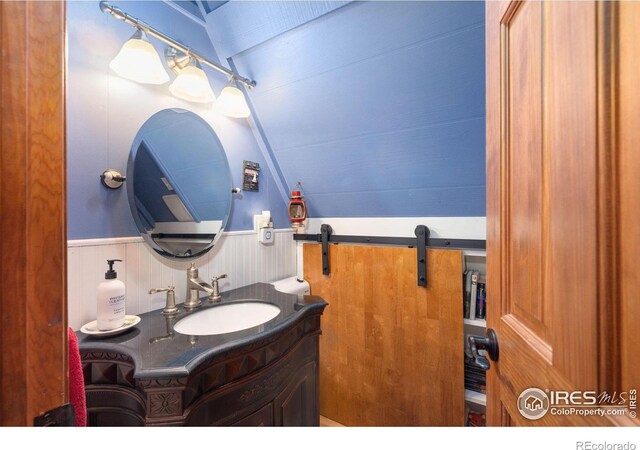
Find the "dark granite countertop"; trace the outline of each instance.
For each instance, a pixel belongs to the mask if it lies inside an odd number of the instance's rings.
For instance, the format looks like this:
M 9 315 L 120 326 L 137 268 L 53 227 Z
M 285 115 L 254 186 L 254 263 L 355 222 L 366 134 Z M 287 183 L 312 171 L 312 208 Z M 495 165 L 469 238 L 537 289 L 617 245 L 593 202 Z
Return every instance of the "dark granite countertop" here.
M 160 309 L 139 315 L 142 321 L 122 334 L 110 337 L 98 338 L 77 331 L 80 351 L 91 351 L 114 352 L 127 355 L 133 359 L 135 366 L 134 377 L 139 378 L 180 377 L 187 375 L 202 362 L 226 351 L 256 342 L 280 331 L 312 311 L 323 310 L 327 304 L 321 297 L 286 294 L 275 290 L 271 284 L 258 283 L 224 292 L 220 303 L 210 304 L 206 297 L 202 297 L 202 306 L 191 312 L 186 312 L 180 303 L 179 312 L 174 318 L 165 318 Z M 259 301 L 276 305 L 282 310 L 275 318 L 261 325 L 231 333 L 193 337 L 173 332 L 173 325 L 188 315 L 225 304 L 246 302 L 247 301 Z

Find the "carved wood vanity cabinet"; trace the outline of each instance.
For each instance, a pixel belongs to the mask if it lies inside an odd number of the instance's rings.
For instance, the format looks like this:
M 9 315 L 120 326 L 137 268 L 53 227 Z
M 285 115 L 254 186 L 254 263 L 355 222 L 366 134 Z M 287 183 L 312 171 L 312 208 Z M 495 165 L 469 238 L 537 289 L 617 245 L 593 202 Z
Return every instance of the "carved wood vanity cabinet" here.
M 138 333 L 132 337 L 123 336 L 100 340 L 80 334 L 80 349 L 84 373 L 89 426 L 165 425 L 218 426 L 319 426 L 318 373 L 320 319 L 326 303 L 318 297 L 308 296 L 301 297 L 275 292 L 270 285 L 260 284 L 248 287 L 261 290 L 248 297 L 246 292 L 234 296 L 241 298 L 262 298 L 281 307 L 281 314 L 266 325 L 228 335 L 192 337 L 173 333 L 172 326 L 185 312 L 170 323 L 157 311 L 141 315 Z M 159 340 L 152 336 L 165 329 L 169 332 Z M 168 363 L 156 364 L 164 358 Z

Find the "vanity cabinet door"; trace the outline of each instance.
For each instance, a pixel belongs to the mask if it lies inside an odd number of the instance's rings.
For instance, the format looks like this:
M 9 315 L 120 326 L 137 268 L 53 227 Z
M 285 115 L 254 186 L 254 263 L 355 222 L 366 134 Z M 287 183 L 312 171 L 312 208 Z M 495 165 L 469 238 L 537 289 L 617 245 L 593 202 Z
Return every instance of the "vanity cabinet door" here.
M 136 391 L 119 386 L 105 385 L 95 385 L 86 387 L 87 415 L 87 426 L 145 426 L 145 406 L 144 402 Z
M 274 399 L 275 426 L 319 426 L 319 415 L 317 405 L 317 367 L 316 362 L 310 362 L 299 369 L 282 391 Z
M 271 402 L 266 405 L 257 411 L 246 417 L 232 424 L 232 426 L 246 426 L 250 427 L 269 426 L 274 426 L 273 407 L 273 403 Z

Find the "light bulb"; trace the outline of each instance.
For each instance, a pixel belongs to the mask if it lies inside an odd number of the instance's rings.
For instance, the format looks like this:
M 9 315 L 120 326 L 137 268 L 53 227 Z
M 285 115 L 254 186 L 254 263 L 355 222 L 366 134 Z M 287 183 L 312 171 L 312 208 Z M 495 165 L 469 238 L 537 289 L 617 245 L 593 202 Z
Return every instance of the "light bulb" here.
M 222 91 L 215 105 L 215 108 L 228 117 L 239 118 L 248 118 L 250 115 L 250 111 L 243 93 L 234 85 L 235 83 L 232 78 Z
M 181 70 L 174 81 L 170 85 L 169 89 L 174 96 L 192 102 L 205 103 L 212 102 L 216 98 L 205 73 L 195 59 L 192 59 L 192 62 Z
M 169 81 L 169 77 L 164 68 L 158 54 L 153 46 L 148 40 L 145 33 L 138 29 L 134 34 L 122 47 L 119 53 L 109 64 L 110 68 L 121 77 L 142 83 L 151 84 L 162 84 Z

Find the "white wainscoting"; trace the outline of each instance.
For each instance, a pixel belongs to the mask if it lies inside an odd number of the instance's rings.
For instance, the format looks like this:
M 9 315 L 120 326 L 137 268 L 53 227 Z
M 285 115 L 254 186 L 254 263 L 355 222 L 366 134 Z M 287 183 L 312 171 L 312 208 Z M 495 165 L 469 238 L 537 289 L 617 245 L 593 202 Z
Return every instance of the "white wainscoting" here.
M 191 262 L 175 262 L 162 257 L 150 249 L 140 237 L 128 238 L 98 239 L 68 241 L 68 313 L 69 325 L 75 330 L 96 318 L 96 290 L 107 269 L 106 259 L 122 259 L 123 263 L 116 263 L 118 278 L 126 284 L 126 313 L 135 315 L 165 307 L 165 293 L 148 295 L 149 289 L 171 285 L 176 287 L 176 299 L 180 304 L 184 301 L 186 293 L 186 271 Z M 296 246 L 290 229 L 276 230 L 275 243 L 266 247 L 258 242 L 256 232 L 225 232 L 214 248 L 204 256 L 194 261 L 200 272 L 200 278 L 209 282 L 212 276 L 225 273 L 229 276 L 219 282 L 221 291 L 232 289 L 259 282 L 270 282 L 296 275 Z

